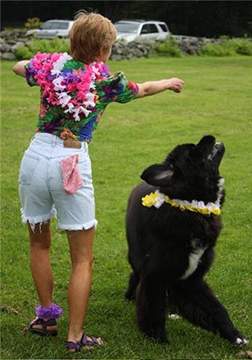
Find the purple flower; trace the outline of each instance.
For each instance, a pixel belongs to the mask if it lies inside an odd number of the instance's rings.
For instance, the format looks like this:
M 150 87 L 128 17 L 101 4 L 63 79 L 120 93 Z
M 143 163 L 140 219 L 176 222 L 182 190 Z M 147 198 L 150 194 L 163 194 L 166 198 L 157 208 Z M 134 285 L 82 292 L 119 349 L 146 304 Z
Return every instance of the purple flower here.
M 52 304 L 50 307 L 46 308 L 42 306 L 41 305 L 36 308 L 36 315 L 40 318 L 44 319 L 45 318 L 59 318 L 61 314 L 63 311 L 57 304 L 53 303 Z
M 67 77 L 64 79 L 68 82 L 66 83 L 74 82 L 78 82 L 80 81 L 77 75 L 76 74 L 68 73 L 67 72 Z
M 104 64 L 103 69 L 103 75 L 109 75 L 110 71 L 108 66 Z
M 57 77 L 57 75 L 53 75 L 49 72 L 47 75 L 47 79 L 50 83 L 51 82 Z

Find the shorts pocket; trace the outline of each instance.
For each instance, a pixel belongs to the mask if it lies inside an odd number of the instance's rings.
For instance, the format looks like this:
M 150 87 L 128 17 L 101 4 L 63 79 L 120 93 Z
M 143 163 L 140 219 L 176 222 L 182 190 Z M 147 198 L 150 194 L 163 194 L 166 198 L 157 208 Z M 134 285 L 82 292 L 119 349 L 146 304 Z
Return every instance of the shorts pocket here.
M 41 159 L 41 158 L 34 156 L 30 154 L 25 154 L 22 159 L 20 167 L 19 176 L 19 184 L 26 185 L 30 185 L 32 181 L 34 173 Z

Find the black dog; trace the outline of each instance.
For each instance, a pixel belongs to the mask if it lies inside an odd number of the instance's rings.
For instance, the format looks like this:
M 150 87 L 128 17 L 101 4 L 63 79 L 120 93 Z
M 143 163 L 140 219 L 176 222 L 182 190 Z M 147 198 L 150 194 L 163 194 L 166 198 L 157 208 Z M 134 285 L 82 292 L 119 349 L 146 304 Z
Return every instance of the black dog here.
M 197 145 L 191 144 L 179 145 L 171 152 L 163 163 L 150 166 L 142 173 L 141 178 L 146 181 L 136 187 L 132 192 L 128 203 L 126 228 L 129 248 L 129 261 L 133 269 L 129 282 L 129 287 L 125 295 L 126 299 L 132 300 L 136 298 L 137 316 L 138 325 L 145 335 L 163 343 L 167 343 L 165 324 L 166 305 L 174 310 L 192 323 L 215 333 L 219 332 L 220 336 L 227 339 L 232 343 L 243 346 L 249 342 L 234 326 L 224 306 L 220 303 L 204 280 L 204 276 L 209 270 L 214 258 L 214 246 L 221 229 L 220 208 L 223 203 L 225 194 L 221 186 L 224 181 L 219 175 L 219 166 L 225 151 L 224 143 L 215 143 L 214 136 L 204 136 Z

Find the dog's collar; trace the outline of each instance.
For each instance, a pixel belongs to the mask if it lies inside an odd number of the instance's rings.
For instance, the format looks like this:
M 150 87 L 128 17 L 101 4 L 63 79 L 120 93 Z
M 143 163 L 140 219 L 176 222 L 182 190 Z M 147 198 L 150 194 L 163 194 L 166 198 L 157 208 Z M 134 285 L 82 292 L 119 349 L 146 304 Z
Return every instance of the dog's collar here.
M 198 213 L 205 215 L 209 215 L 213 214 L 216 215 L 220 215 L 221 212 L 220 207 L 220 195 L 218 198 L 215 203 L 210 202 L 206 204 L 202 201 L 198 201 L 194 200 L 192 202 L 186 201 L 188 200 L 170 199 L 166 194 L 160 193 L 158 190 L 154 192 L 156 193 L 152 193 L 142 198 L 142 205 L 148 207 L 154 206 L 158 209 L 165 202 L 169 204 L 173 207 L 177 207 L 182 211 L 186 211 L 186 210 Z M 220 194 L 220 190 L 219 193 Z

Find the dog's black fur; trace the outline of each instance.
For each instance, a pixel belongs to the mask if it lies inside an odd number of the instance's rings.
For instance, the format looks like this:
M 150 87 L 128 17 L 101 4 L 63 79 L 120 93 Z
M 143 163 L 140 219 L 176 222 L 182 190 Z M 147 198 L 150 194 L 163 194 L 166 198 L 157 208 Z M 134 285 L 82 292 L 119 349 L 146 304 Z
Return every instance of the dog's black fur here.
M 220 184 L 222 179 L 219 175 L 219 166 L 225 151 L 224 143 L 215 143 L 215 138 L 211 135 L 203 137 L 197 145 L 191 144 L 179 145 L 171 152 L 163 163 L 153 165 L 146 169 L 140 177 L 145 181 L 136 187 L 132 192 L 129 200 L 127 212 L 126 227 L 129 249 L 128 258 L 133 270 L 130 276 L 129 287 L 125 294 L 126 299 L 132 300 L 136 298 L 137 318 L 137 323 L 146 336 L 162 343 L 168 343 L 165 328 L 165 319 L 167 304 L 169 308 L 174 310 L 195 325 L 202 327 L 227 339 L 232 343 L 244 346 L 248 341 L 233 325 L 225 308 L 215 296 L 203 277 L 209 270 L 214 258 L 214 247 L 221 228 L 221 221 L 220 216 L 212 215 L 205 215 L 189 211 L 182 211 L 165 203 L 158 209 L 154 207 L 143 207 L 141 199 L 145 196 L 157 190 L 173 199 L 204 201 L 205 205 L 210 202 L 216 202 L 217 198 L 223 203 L 225 194 Z M 185 278 L 182 278 L 189 266 L 189 255 L 196 252 L 200 249 L 205 249 L 202 255 L 198 260 L 196 269 Z

